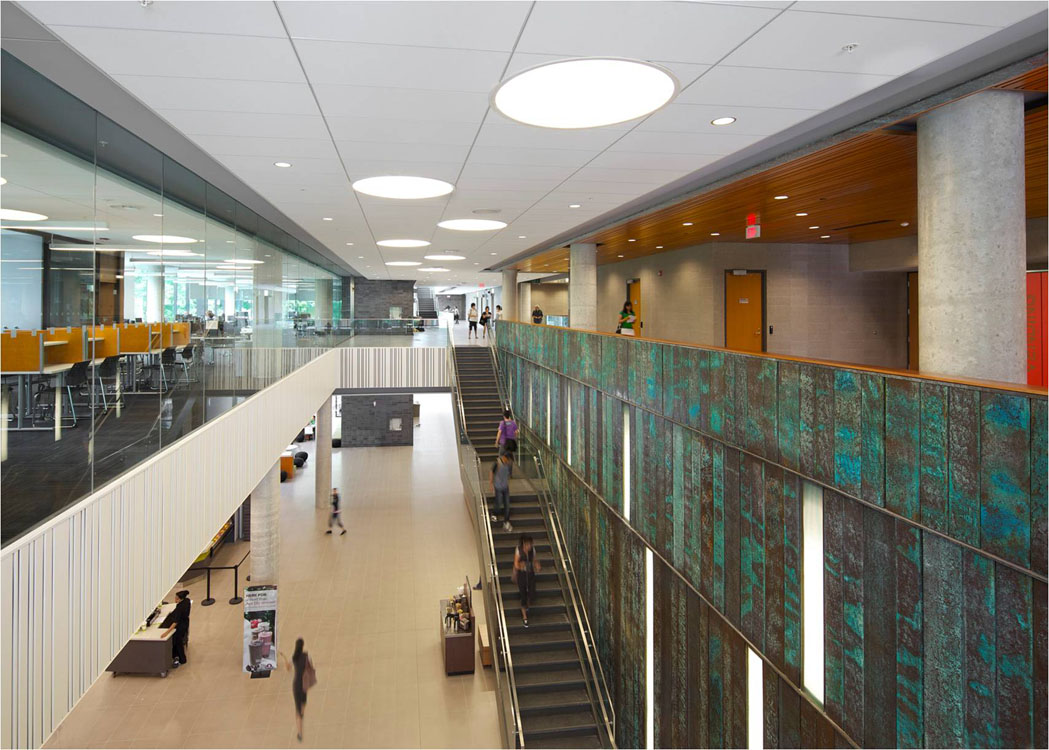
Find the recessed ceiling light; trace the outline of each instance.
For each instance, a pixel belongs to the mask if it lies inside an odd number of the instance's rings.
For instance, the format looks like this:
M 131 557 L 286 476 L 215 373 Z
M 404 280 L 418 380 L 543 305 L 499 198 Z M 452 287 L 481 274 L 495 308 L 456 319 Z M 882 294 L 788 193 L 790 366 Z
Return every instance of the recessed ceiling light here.
M 264 264 L 264 261 L 252 259 L 236 259 L 234 260 L 226 260 L 221 262 L 225 265 L 253 265 Z
M 274 166 L 281 168 L 289 168 L 293 165 L 292 164 L 287 162 L 274 162 Z
M 173 257 L 184 257 L 201 256 L 202 254 L 186 250 L 174 249 L 169 249 L 167 250 L 161 250 L 149 251 L 147 254 L 151 256 L 166 257 L 170 256 Z
M 465 259 L 465 256 L 453 254 L 434 254 L 432 255 L 425 255 L 424 258 L 428 260 L 445 261 L 455 261 Z
M 328 221 L 333 221 L 333 218 L 329 217 L 323 217 L 323 219 L 321 220 Z
M 711 120 L 711 124 L 717 126 L 722 126 L 731 124 L 736 121 L 736 117 L 725 116 L 727 117 L 721 117 Z
M 900 225 L 901 227 L 905 227 L 909 226 L 909 222 L 901 222 Z
M 413 200 L 437 197 L 449 194 L 454 190 L 454 186 L 447 182 L 431 178 L 412 176 L 377 176 L 358 180 L 352 183 L 353 189 L 361 193 L 377 197 L 406 200 Z
M 449 272 L 449 269 L 440 267 L 424 267 L 424 268 L 417 269 L 422 272 L 435 273 Z
M 365 257 L 363 256 L 358 256 L 359 259 L 363 259 Z
M 352 242 L 346 242 L 348 243 L 344 243 L 348 246 L 352 246 L 355 244 Z
M 644 61 L 606 58 L 588 58 L 561 60 L 542 64 L 519 73 L 500 84 L 491 98 L 492 107 L 509 119 L 535 126 L 564 129 L 592 128 L 629 121 L 649 114 L 661 108 L 675 96 L 678 90 L 678 82 L 670 72 L 661 67 Z
M 225 242 L 228 244 L 233 244 L 234 242 L 234 240 L 226 240 Z
M 660 245 L 655 247 L 657 248 L 655 249 L 663 249 L 664 246 Z
M 795 214 L 798 217 L 804 217 L 808 216 L 808 213 L 806 212 L 799 212 Z
M 809 229 L 812 230 L 817 230 L 821 227 L 817 225 L 813 226 L 810 226 Z
M 174 235 L 133 235 L 133 239 L 146 242 L 170 244 L 187 244 L 196 243 L 197 239 Z
M 4 208 L 0 210 L 0 219 L 4 220 L 27 221 L 40 221 L 47 220 L 48 216 L 38 213 Z
M 830 235 L 823 235 L 822 234 L 821 239 L 829 239 L 830 237 Z
M 525 239 L 528 238 L 524 235 L 520 235 L 519 234 L 518 239 Z
M 687 227 L 689 226 L 693 226 L 693 223 L 691 222 L 683 222 L 683 224 L 682 225 Z
M 422 266 L 421 262 L 411 261 L 390 261 L 385 263 L 388 266 Z
M 460 231 L 489 231 L 501 229 L 506 227 L 507 223 L 502 221 L 486 219 L 452 219 L 439 222 L 437 226 L 446 229 Z
M 569 208 L 575 209 L 576 208 L 580 208 L 581 206 L 581 204 L 569 204 Z
M 778 195 L 774 196 L 775 201 L 776 200 L 785 200 L 789 198 L 789 196 L 787 195 Z
M 377 245 L 385 247 L 402 248 L 415 248 L 428 246 L 432 243 L 423 240 L 407 239 L 390 239 L 388 240 L 382 240 L 377 242 Z
M 479 263 L 477 262 L 472 263 L 475 265 L 479 265 Z
M 621 258 L 626 257 L 622 254 L 618 254 L 617 257 Z
M 498 254 L 496 252 L 492 252 L 491 251 L 490 255 L 494 256 Z
M 720 236 L 720 233 L 716 232 L 712 232 L 711 235 L 712 236 Z
M 2 185 L 7 184 L 7 180 L 5 178 L 1 177 L 0 178 L 0 185 Z
M 161 213 L 154 213 L 153 216 L 156 217 L 163 217 L 163 214 Z
M 636 239 L 631 238 L 631 239 L 626 240 L 629 242 L 636 242 Z

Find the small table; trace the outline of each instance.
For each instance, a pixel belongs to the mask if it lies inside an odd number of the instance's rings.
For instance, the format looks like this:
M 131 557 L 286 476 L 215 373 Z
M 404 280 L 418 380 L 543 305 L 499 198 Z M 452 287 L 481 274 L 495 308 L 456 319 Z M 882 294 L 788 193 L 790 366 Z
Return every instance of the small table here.
M 443 649 L 446 674 L 450 675 L 471 673 L 475 672 L 475 642 L 476 620 L 471 612 L 470 619 L 471 627 L 469 632 L 456 632 L 448 627 L 444 618 L 450 600 L 445 599 L 440 602 L 440 630 L 443 643 Z

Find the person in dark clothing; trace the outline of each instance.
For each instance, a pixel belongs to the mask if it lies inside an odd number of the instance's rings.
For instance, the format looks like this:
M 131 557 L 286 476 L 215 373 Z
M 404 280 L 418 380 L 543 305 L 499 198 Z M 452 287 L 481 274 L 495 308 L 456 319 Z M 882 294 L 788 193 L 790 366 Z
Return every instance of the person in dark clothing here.
M 529 607 L 536 594 L 536 575 L 541 569 L 541 565 L 537 557 L 532 537 L 526 534 L 522 534 L 514 554 L 513 576 L 519 588 L 521 612 L 524 626 L 528 628 L 528 613 Z
M 287 669 L 294 670 L 292 685 L 293 696 L 295 704 L 297 735 L 298 740 L 302 742 L 304 712 L 307 699 L 307 688 L 304 679 L 307 668 L 310 664 L 308 653 L 304 651 L 304 642 L 303 638 L 297 638 L 292 658 L 287 664 Z
M 531 316 L 533 324 L 542 324 L 544 320 L 544 314 L 540 307 L 537 304 L 533 309 Z
M 332 535 L 333 527 L 336 523 L 341 529 L 340 536 L 346 534 L 346 529 L 341 519 L 340 497 L 337 488 L 333 488 L 331 496 L 331 511 L 329 519 L 329 527 L 326 533 Z
M 185 648 L 186 640 L 188 636 L 191 603 L 188 597 L 188 589 L 176 592 L 177 603 L 174 610 L 163 620 L 160 626 L 168 629 L 164 632 L 165 637 L 173 631 L 172 646 L 173 668 L 177 668 L 182 664 L 187 663 Z
M 493 523 L 498 521 L 500 509 L 504 511 L 503 526 L 504 531 L 511 532 L 510 515 L 509 481 L 512 476 L 513 462 L 513 454 L 516 449 L 516 441 L 508 441 L 505 451 L 501 453 L 492 466 L 490 482 L 493 494 L 493 512 L 490 519 Z

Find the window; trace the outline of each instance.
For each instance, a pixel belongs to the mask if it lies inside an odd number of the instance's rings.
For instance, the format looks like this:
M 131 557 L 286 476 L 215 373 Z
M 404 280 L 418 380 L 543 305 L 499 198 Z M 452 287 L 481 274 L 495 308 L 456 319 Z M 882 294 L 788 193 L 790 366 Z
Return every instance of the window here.
M 803 481 L 802 513 L 803 539 L 802 577 L 803 687 L 822 705 L 824 698 L 824 589 L 823 566 L 824 552 L 823 529 L 823 488 L 813 483 Z

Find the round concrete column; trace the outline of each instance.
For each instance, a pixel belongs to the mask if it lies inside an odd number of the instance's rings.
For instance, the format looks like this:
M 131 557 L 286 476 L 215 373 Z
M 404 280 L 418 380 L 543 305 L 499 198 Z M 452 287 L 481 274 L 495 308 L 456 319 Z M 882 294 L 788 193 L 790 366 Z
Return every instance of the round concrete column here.
M 518 271 L 515 269 L 504 269 L 502 272 L 502 315 L 504 319 L 513 321 L 519 319 L 518 314 Z
M 918 122 L 919 370 L 931 373 L 1021 383 L 1026 381 L 1026 305 L 1025 282 L 1026 260 L 1024 154 L 1024 99 L 1020 92 L 990 91 L 973 95 L 923 115 Z
M 532 284 L 527 282 L 519 285 L 518 312 L 518 320 L 522 322 L 531 322 L 531 318 L 532 302 L 531 298 Z
M 251 494 L 250 530 L 251 538 L 251 566 L 252 584 L 257 585 L 269 584 L 275 586 L 278 582 L 280 534 L 280 464 L 278 460 Z
M 330 395 L 318 410 L 316 417 L 315 444 L 315 507 L 320 510 L 329 508 L 332 485 L 332 400 Z
M 583 330 L 597 330 L 597 287 L 596 244 L 588 243 L 577 243 L 570 246 L 569 313 L 569 326 Z

